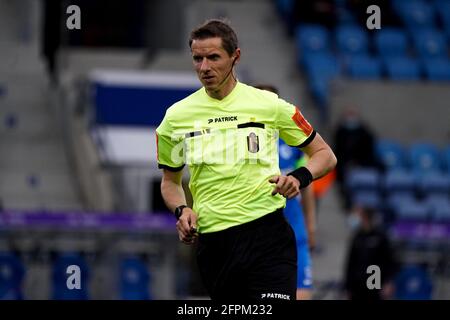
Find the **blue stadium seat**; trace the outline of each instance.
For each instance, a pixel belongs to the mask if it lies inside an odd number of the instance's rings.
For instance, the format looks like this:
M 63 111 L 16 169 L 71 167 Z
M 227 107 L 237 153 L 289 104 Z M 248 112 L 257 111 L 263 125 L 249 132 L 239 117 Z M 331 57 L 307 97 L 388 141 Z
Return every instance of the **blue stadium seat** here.
M 432 297 L 433 285 L 432 280 L 429 274 L 425 269 L 415 265 L 408 265 L 403 267 L 397 275 L 395 279 L 395 283 L 396 291 L 395 295 L 396 299 L 403 300 L 430 300 Z
M 414 171 L 418 172 L 441 171 L 442 167 L 440 154 L 438 149 L 435 145 L 427 143 L 415 143 L 410 145 L 409 150 L 409 160 L 411 167 Z
M 441 157 L 443 165 L 444 165 L 444 169 L 446 169 L 449 174 L 450 172 L 450 144 L 448 147 L 444 148 L 444 150 L 442 152 L 442 157 Z
M 404 56 L 407 54 L 408 44 L 407 36 L 403 29 L 390 27 L 384 27 L 376 32 L 374 36 L 374 41 L 378 54 L 382 57 L 400 56 Z
M 394 212 L 396 222 L 403 221 L 423 222 L 427 222 L 431 217 L 431 211 L 429 206 L 426 202 L 412 201 L 407 201 L 395 207 Z
M 354 79 L 377 80 L 381 78 L 382 74 L 381 62 L 378 58 L 364 54 L 360 54 L 358 55 L 353 55 L 348 57 L 347 68 L 347 72 L 350 77 Z
M 365 30 L 357 25 L 346 25 L 342 26 L 338 26 L 335 31 L 336 42 L 336 46 L 340 54 L 364 54 L 368 52 L 369 46 L 368 48 L 369 43 L 367 34 L 366 34 Z
M 434 3 L 435 10 L 437 13 L 439 20 L 439 21 L 442 26 L 447 38 L 447 41 L 450 41 L 450 1 L 446 0 L 435 0 Z
M 386 139 L 381 139 L 376 142 L 375 150 L 379 161 L 383 164 L 386 169 L 404 169 L 408 166 L 405 161 L 405 153 L 404 149 L 402 145 L 394 141 Z
M 383 209 L 383 205 L 382 198 L 379 192 L 375 191 L 355 191 L 352 196 L 352 201 L 351 201 L 354 206 L 368 207 L 379 210 Z
M 446 223 L 450 223 L 450 198 L 448 195 L 438 194 L 429 194 L 425 200 L 424 200 L 430 208 L 431 212 L 431 218 L 432 222 L 440 223 L 441 222 Z
M 444 174 L 441 172 L 434 171 L 421 175 L 421 179 L 418 179 L 418 186 L 420 191 L 423 196 L 426 196 L 432 194 L 437 194 L 450 195 L 450 174 Z
M 309 81 L 309 87 L 313 96 L 317 101 L 320 107 L 324 108 L 328 105 L 329 89 L 330 82 L 340 73 L 340 67 L 335 56 L 330 53 L 323 53 L 309 54 L 304 57 L 305 65 L 304 64 L 305 71 Z
M 419 28 L 427 27 L 431 27 L 435 26 L 435 14 L 433 6 L 426 2 L 421 0 L 410 0 L 406 1 L 402 0 L 394 0 L 393 3 L 394 10 L 400 17 L 403 23 L 408 29 L 412 30 L 416 30 Z
M 328 30 L 324 27 L 320 25 L 310 24 L 305 24 L 297 27 L 296 32 L 296 44 L 298 52 L 301 56 L 312 53 L 326 52 L 330 50 L 330 43 Z
M 85 259 L 81 254 L 73 252 L 65 252 L 58 254 L 52 266 L 52 298 L 55 300 L 85 300 L 89 299 L 89 286 L 90 270 Z M 72 274 L 68 273 L 68 267 L 72 265 L 78 266 L 80 271 L 80 289 L 74 288 L 70 289 L 67 285 L 67 281 Z
M 393 192 L 389 192 L 386 196 L 385 204 L 385 208 L 393 214 L 391 215 L 395 215 L 395 214 L 401 206 L 405 206 L 409 204 L 410 203 L 414 203 L 416 202 L 416 198 L 414 194 L 414 193 L 406 191 L 391 191 Z
M 441 31 L 434 29 L 420 29 L 414 31 L 411 35 L 416 52 L 422 57 L 427 58 L 441 58 L 447 56 L 447 42 L 445 36 Z
M 448 203 L 436 208 L 435 209 L 432 214 L 432 221 L 439 223 L 450 223 L 450 203 Z
M 416 178 L 410 171 L 399 169 L 391 169 L 386 172 L 383 177 L 382 182 L 383 188 L 386 193 L 408 192 L 414 194 L 416 190 Z
M 12 253 L 8 252 L 0 252 L 0 300 L 23 300 L 23 289 L 22 287 L 25 274 L 25 267 L 23 263 L 20 258 L 16 255 Z
M 422 63 L 425 76 L 428 80 L 435 81 L 450 81 L 450 60 L 446 58 L 429 58 L 427 59 L 423 59 Z
M 378 192 L 380 189 L 380 182 L 381 176 L 378 170 L 370 168 L 356 168 L 349 170 L 345 178 L 345 184 L 348 191 L 352 194 L 357 191 L 371 191 Z
M 152 299 L 150 292 L 150 283 L 151 279 L 147 264 L 137 256 L 129 256 L 123 258 L 120 263 L 120 269 L 119 273 L 120 281 L 120 298 L 124 300 L 148 300 Z
M 406 80 L 419 80 L 421 76 L 420 66 L 417 60 L 406 56 L 400 57 L 399 55 L 394 57 L 386 57 L 384 61 L 386 72 L 388 76 L 391 80 L 399 81 Z

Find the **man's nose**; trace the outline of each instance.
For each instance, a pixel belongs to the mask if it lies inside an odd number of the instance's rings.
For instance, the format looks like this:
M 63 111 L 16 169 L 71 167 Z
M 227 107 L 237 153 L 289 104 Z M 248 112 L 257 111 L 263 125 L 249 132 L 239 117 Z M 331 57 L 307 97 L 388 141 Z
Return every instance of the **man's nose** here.
M 204 58 L 201 63 L 200 68 L 201 71 L 205 71 L 209 70 L 210 67 L 209 64 L 208 60 L 205 58 Z

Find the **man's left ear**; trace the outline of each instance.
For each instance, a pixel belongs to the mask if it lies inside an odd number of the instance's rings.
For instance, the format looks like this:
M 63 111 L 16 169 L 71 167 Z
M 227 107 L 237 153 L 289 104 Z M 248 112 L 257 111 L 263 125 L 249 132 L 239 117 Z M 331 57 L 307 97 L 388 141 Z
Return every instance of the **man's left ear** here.
M 240 58 L 240 56 L 241 52 L 239 48 L 237 48 L 235 52 L 235 56 L 233 60 L 233 64 L 237 64 L 239 62 Z

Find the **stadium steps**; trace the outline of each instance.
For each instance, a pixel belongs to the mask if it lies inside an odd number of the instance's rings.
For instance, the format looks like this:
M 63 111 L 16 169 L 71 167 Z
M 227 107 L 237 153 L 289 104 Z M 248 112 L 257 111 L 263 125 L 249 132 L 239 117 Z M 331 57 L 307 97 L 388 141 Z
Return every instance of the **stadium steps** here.
M 0 85 L 2 89 L 0 97 L 0 158 L 0 197 L 5 209 L 40 209 L 45 208 L 50 210 L 69 209 L 81 209 L 82 205 L 79 199 L 77 187 L 65 150 L 61 127 L 56 110 L 52 102 L 52 90 L 48 82 L 47 76 L 42 70 L 42 62 L 37 58 L 30 58 L 31 63 L 38 66 L 27 68 L 23 66 L 17 68 L 13 65 L 5 70 L 5 65 L 0 66 L 5 71 L 0 73 Z M 19 47 L 6 52 L 6 58 Z M 5 53 L 1 52 L 0 61 L 4 61 Z M 19 51 L 27 51 L 22 46 Z

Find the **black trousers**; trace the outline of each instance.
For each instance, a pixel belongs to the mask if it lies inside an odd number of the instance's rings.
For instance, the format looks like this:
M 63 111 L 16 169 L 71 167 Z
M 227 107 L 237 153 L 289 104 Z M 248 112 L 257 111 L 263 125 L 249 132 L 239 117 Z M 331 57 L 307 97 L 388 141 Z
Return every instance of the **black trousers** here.
M 294 231 L 286 220 L 281 208 L 256 220 L 221 231 L 199 235 L 197 251 L 197 260 L 201 277 L 210 297 L 214 300 L 258 300 L 262 299 L 295 300 L 296 294 L 297 272 L 297 251 Z

